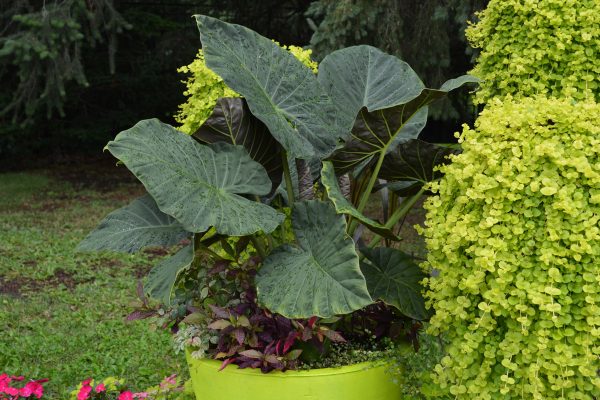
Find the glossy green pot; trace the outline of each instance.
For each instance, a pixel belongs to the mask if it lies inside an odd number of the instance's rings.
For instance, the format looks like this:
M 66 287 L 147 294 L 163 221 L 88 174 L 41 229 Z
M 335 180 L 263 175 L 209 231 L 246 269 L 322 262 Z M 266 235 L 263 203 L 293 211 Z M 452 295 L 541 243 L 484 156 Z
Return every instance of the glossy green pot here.
M 387 366 L 380 363 L 364 363 L 341 367 L 300 371 L 272 372 L 265 374 L 255 369 L 240 369 L 233 364 L 218 372 L 220 361 L 205 359 L 198 360 L 193 358 L 186 352 L 194 392 L 197 400 L 361 400 L 397 400 L 401 399 L 400 386 L 394 383 L 390 375 L 386 372 Z

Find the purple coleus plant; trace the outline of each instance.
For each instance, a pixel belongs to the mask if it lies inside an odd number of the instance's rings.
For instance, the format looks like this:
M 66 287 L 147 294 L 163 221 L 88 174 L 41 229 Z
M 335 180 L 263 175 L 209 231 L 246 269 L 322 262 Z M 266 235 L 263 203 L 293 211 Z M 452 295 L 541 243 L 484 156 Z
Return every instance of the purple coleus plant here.
M 272 313 L 258 306 L 254 290 L 248 289 L 245 296 L 247 301 L 234 307 L 226 308 L 214 306 L 210 306 L 216 319 L 207 327 L 217 331 L 219 339 L 215 349 L 210 352 L 214 358 L 223 360 L 221 370 L 230 364 L 235 364 L 242 368 L 259 368 L 263 371 L 296 369 L 302 350 L 296 347 L 300 343 L 307 344 L 320 352 L 324 352 L 324 344 L 327 339 L 336 342 L 346 341 L 341 334 L 323 325 L 319 325 L 317 316 L 306 320 L 292 320 L 277 314 Z
M 222 360 L 221 369 L 232 363 L 242 368 L 259 368 L 263 371 L 296 369 L 301 359 L 302 353 L 307 350 L 311 353 L 324 354 L 327 342 L 346 342 L 342 334 L 329 327 L 316 317 L 296 320 L 271 312 L 258 304 L 254 281 L 261 259 L 254 256 L 238 263 L 224 260 L 217 260 L 207 271 L 206 280 L 219 282 L 211 287 L 208 298 L 214 300 L 225 294 L 234 305 L 220 306 L 210 303 L 198 305 L 196 299 L 176 301 L 168 308 L 150 303 L 140 284 L 138 284 L 139 307 L 128 316 L 128 321 L 163 315 L 163 328 L 169 328 L 173 331 L 177 331 L 181 322 L 194 324 L 200 321 L 219 338 L 217 342 L 207 353 L 211 358 Z M 194 270 L 189 270 L 186 274 L 195 275 Z

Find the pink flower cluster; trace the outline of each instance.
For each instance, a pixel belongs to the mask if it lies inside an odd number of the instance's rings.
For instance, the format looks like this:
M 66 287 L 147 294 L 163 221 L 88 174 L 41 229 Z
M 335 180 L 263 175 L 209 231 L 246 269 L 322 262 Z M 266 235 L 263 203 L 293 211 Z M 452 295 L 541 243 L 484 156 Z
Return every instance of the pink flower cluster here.
M 13 382 L 20 382 L 24 381 L 24 376 L 10 376 L 6 373 L 0 374 L 0 400 L 15 400 L 21 398 L 30 398 L 34 397 L 40 399 L 43 395 L 43 388 L 42 383 L 48 382 L 48 379 L 42 379 L 33 381 L 29 381 L 21 387 L 14 387 Z
M 164 378 L 158 386 L 162 389 L 168 389 L 175 388 L 177 385 L 177 375 L 175 374 L 170 375 L 172 376 L 166 377 Z
M 118 381 L 114 384 L 110 384 L 101 382 L 95 385 L 92 379 L 87 379 L 81 382 L 81 386 L 76 396 L 76 400 L 91 400 L 108 399 L 123 400 L 148 399 L 155 398 L 156 393 L 165 393 L 171 391 L 181 391 L 184 387 L 178 387 L 177 375 L 172 375 L 163 379 L 158 387 L 159 389 L 135 393 L 128 390 L 125 384 Z M 10 376 L 3 372 L 0 376 L 0 400 L 15 400 L 29 398 L 42 398 L 44 391 L 43 384 L 49 379 L 32 380 L 25 382 L 24 376 Z M 16 382 L 18 386 L 14 386 Z
M 94 394 L 106 392 L 106 386 L 102 383 L 96 385 L 94 389 L 91 384 L 93 379 L 87 379 L 82 382 L 81 387 L 77 395 L 77 400 L 91 400 L 95 398 Z M 117 400 L 123 400 L 144 399 L 147 397 L 147 393 L 142 392 L 138 393 L 133 393 L 127 390 L 124 390 L 119 392 L 118 395 Z

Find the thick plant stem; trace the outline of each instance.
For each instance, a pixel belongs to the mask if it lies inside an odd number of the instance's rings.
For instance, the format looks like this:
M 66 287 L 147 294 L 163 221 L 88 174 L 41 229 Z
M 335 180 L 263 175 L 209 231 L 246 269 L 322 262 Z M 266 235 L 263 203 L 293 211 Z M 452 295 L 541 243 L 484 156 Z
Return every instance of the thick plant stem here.
M 288 205 L 292 208 L 294 201 L 294 196 L 293 185 L 286 151 L 282 151 L 282 158 L 283 172 L 286 185 L 286 189 L 288 197 Z
M 193 266 L 197 267 L 199 263 L 201 258 L 199 256 L 200 250 L 202 246 L 201 242 L 202 238 L 203 235 L 199 233 L 195 233 L 193 236 L 193 245 L 194 257 L 192 263 Z
M 201 241 L 203 236 L 201 234 L 197 233 L 196 232 L 193 236 L 194 248 L 195 251 L 201 248 Z
M 373 188 L 377 180 L 379 172 L 381 168 L 383 161 L 385 157 L 385 151 L 382 151 L 368 183 L 367 186 L 361 195 L 357 210 L 362 213 L 367 204 L 371 194 Z M 352 235 L 358 225 L 358 220 L 353 220 L 350 225 L 349 230 L 349 234 Z
M 274 242 L 273 238 L 271 234 L 266 234 L 267 242 L 267 247 L 269 252 L 273 250 L 274 248 Z
M 403 202 L 401 207 L 394 212 L 384 226 L 387 228 L 393 228 L 396 223 L 409 212 L 417 201 L 421 198 L 425 191 L 425 187 L 422 187 L 419 192 L 407 199 Z M 371 241 L 368 246 L 369 248 L 373 248 L 381 241 L 382 237 L 376 234 Z
M 195 233 L 193 237 L 194 257 L 192 264 L 195 267 L 199 267 L 203 259 L 201 255 L 203 254 L 207 255 L 211 257 L 215 260 L 222 260 L 223 258 L 208 247 L 202 243 L 203 235 L 199 233 Z
M 260 239 L 253 235 L 249 237 L 251 238 L 250 239 L 257 251 L 260 257 L 264 260 L 266 257 L 266 253 L 263 245 L 260 241 Z
M 274 243 L 272 235 L 268 233 L 265 233 L 265 234 L 267 241 L 267 250 L 270 252 L 274 247 Z M 257 195 L 254 196 L 256 202 L 261 203 L 262 203 L 259 196 Z

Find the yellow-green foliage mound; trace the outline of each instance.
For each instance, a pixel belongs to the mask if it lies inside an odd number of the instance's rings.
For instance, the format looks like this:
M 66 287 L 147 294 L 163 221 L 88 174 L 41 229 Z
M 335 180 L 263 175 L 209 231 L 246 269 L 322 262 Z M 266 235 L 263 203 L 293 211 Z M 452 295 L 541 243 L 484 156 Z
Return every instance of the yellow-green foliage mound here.
M 467 37 L 473 47 L 481 49 L 476 66 L 471 73 L 484 80 L 475 97 L 476 103 L 486 103 L 490 98 L 510 94 L 523 96 L 544 95 L 551 97 L 572 97 L 580 100 L 593 99 L 600 103 L 600 0 L 491 0 L 487 8 L 479 14 L 480 21 L 466 30 Z
M 442 167 L 445 177 L 432 189 L 438 194 L 428 199 L 425 234 L 429 253 L 425 265 L 434 275 L 426 281 L 428 302 L 435 306 L 435 314 L 431 321 L 431 333 L 442 333 L 450 341 L 446 356 L 435 369 L 434 380 L 439 389 L 457 399 L 544 399 L 600 399 L 600 233 L 600 105 L 559 99 L 529 98 L 518 101 L 509 98 L 502 102 L 498 99 L 492 100 L 477 120 L 475 129 L 465 128 L 460 138 L 464 152 L 454 157 L 452 164 Z
M 184 132 L 190 134 L 194 133 L 206 120 L 211 114 L 218 99 L 224 97 L 239 97 L 239 94 L 229 88 L 221 78 L 206 66 L 204 58 L 203 51 L 199 50 L 196 58 L 191 64 L 179 68 L 178 72 L 189 74 L 189 78 L 184 82 L 187 88 L 183 95 L 188 97 L 187 101 L 179 106 L 179 112 L 175 117 L 176 121 L 182 125 L 178 128 Z M 317 72 L 318 65 L 310 57 L 312 51 L 303 49 L 297 46 L 282 46 L 286 49 L 305 65 L 313 70 L 313 72 Z

